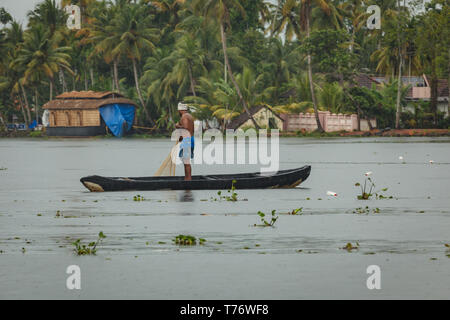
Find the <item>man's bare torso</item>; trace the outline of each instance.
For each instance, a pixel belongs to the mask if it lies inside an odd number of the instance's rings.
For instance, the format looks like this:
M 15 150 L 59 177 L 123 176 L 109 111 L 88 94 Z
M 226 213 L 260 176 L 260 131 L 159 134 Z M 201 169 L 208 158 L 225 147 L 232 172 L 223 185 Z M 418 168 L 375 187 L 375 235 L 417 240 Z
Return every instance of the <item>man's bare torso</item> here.
M 180 122 L 181 126 L 189 132 L 191 136 L 194 136 L 194 120 L 192 116 L 188 113 L 184 113 L 181 118 Z

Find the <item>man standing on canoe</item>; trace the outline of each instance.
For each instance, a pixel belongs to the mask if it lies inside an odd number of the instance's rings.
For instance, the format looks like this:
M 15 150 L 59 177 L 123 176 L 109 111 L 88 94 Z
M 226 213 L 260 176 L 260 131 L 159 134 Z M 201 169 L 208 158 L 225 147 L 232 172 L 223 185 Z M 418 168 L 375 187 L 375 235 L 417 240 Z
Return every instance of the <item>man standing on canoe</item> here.
M 181 137 L 180 138 L 180 151 L 179 156 L 183 162 L 185 171 L 185 180 L 188 181 L 192 180 L 192 176 L 191 159 L 193 159 L 194 155 L 195 142 L 194 137 L 194 121 L 192 115 L 188 111 L 188 105 L 179 102 L 178 106 L 178 110 L 181 117 L 180 122 L 176 126 L 177 129 L 184 129 Z

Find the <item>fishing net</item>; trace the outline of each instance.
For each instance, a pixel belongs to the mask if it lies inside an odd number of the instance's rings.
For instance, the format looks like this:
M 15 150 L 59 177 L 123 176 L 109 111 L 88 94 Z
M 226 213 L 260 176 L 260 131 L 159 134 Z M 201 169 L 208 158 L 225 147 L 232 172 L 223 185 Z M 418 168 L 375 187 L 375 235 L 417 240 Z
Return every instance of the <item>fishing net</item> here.
M 156 172 L 154 176 L 175 176 L 176 167 L 176 163 L 174 162 L 177 156 L 178 152 L 178 144 L 176 144 L 173 148 L 160 167 Z M 174 161 L 171 160 L 173 159 Z

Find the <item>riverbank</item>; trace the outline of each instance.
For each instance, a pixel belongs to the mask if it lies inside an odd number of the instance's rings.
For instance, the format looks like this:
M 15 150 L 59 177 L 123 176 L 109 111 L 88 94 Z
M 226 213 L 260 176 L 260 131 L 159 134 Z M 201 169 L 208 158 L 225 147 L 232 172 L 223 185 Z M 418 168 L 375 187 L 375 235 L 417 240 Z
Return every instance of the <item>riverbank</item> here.
M 284 132 L 280 133 L 280 137 L 310 137 L 314 138 L 329 137 L 394 137 L 435 137 L 450 136 L 450 129 L 375 129 L 370 131 L 357 131 L 347 132 L 343 131 L 337 132 L 327 132 L 321 133 L 316 131 L 314 132 L 298 131 L 300 132 Z
M 450 136 L 450 129 L 375 129 L 370 131 L 359 131 L 347 132 L 343 131 L 335 132 L 327 132 L 321 133 L 316 131 L 312 132 L 301 131 L 293 132 L 280 132 L 280 137 L 318 138 L 341 137 L 356 137 L 354 138 L 364 137 L 441 137 Z M 71 138 L 69 137 L 49 137 L 42 131 L 11 131 L 7 132 L 3 131 L 0 134 L 0 138 L 35 138 L 48 139 Z M 170 138 L 171 135 L 164 133 L 142 134 L 137 133 L 123 137 L 126 139 L 141 139 L 164 138 Z M 107 138 L 115 138 L 111 135 L 103 135 L 105 136 L 84 137 L 89 139 L 94 138 L 100 139 Z M 83 138 L 81 137 L 73 137 L 76 138 Z

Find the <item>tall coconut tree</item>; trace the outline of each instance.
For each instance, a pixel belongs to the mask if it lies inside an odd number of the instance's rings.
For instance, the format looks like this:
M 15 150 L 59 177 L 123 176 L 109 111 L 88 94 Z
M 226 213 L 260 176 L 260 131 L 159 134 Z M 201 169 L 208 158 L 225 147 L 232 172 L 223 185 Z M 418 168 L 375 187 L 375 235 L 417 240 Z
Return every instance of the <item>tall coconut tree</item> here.
M 8 75 L 5 79 L 4 86 L 7 83 L 12 95 L 19 97 L 19 101 L 24 115 L 24 121 L 28 124 L 31 120 L 31 116 L 26 89 L 23 84 L 23 80 L 21 78 L 25 70 L 26 66 L 20 65 L 15 68 L 9 67 L 12 61 L 16 60 L 23 44 L 24 32 L 22 28 L 22 25 L 15 21 L 12 21 L 9 27 L 5 31 L 5 39 L 6 41 L 3 47 L 5 49 L 3 53 L 0 53 L 2 58 L 4 59 L 5 75 Z M 19 96 L 23 93 L 23 97 Z
M 274 31 L 279 32 L 286 31 L 286 36 L 289 41 L 296 36 L 298 40 L 304 37 L 309 38 L 310 36 L 312 26 L 311 19 L 312 9 L 314 8 L 319 10 L 329 17 L 329 21 L 331 26 L 338 28 L 342 22 L 342 18 L 339 13 L 332 0 L 279 0 L 274 21 Z M 308 74 L 310 85 L 311 98 L 314 108 L 317 126 L 320 132 L 324 131 L 319 119 L 318 106 L 313 79 L 312 64 L 311 54 L 307 54 Z
M 50 37 L 49 32 L 42 25 L 38 25 L 26 31 L 24 35 L 24 43 L 18 53 L 18 57 L 10 64 L 13 69 L 21 66 L 25 66 L 22 82 L 23 85 L 33 84 L 35 89 L 35 105 L 36 119 L 38 119 L 38 111 L 37 96 L 38 86 L 46 77 L 50 85 L 50 99 L 52 98 L 54 83 L 54 77 L 61 68 L 65 69 L 71 72 L 70 65 L 70 57 L 68 53 L 72 48 L 66 47 L 57 47 Z
M 158 1 L 152 0 L 144 0 L 143 2 L 148 4 L 153 7 L 157 17 L 156 16 L 157 21 L 158 21 L 164 25 L 162 29 L 162 34 L 167 34 L 172 32 L 181 21 L 182 17 L 181 18 L 182 12 L 185 8 L 186 0 L 162 0 Z
M 252 121 L 256 128 L 260 128 L 259 127 L 249 110 L 249 108 L 244 98 L 237 82 L 234 76 L 231 65 L 229 60 L 227 44 L 227 32 L 231 32 L 230 15 L 230 10 L 237 10 L 242 16 L 246 15 L 245 11 L 241 4 L 236 0 L 218 0 L 216 1 L 194 0 L 196 9 L 203 12 L 204 16 L 208 19 L 215 19 L 219 24 L 225 67 L 238 95 L 246 113 Z
M 204 64 L 205 60 L 205 56 L 198 40 L 194 38 L 190 35 L 186 34 L 178 39 L 175 45 L 173 53 L 166 59 L 170 59 L 175 63 L 172 71 L 169 76 L 182 88 L 184 83 L 189 83 L 189 88 L 194 97 L 197 95 L 195 90 L 196 82 L 195 76 L 201 76 L 207 72 Z
M 30 26 L 41 24 L 45 25 L 48 29 L 50 37 L 54 35 L 58 28 L 66 23 L 66 15 L 64 12 L 56 2 L 56 0 L 44 0 L 44 1 L 36 5 L 35 9 L 28 13 L 29 22 Z
M 89 30 L 88 41 L 94 45 L 94 49 L 92 54 L 96 54 L 101 55 L 106 63 L 110 65 L 112 62 L 112 88 L 120 93 L 120 86 L 118 70 L 119 57 L 113 56 L 112 51 L 116 45 L 117 37 L 113 34 L 112 29 L 113 29 L 112 25 L 114 22 L 118 9 L 116 6 L 112 5 L 108 6 L 106 2 L 98 2 L 92 13 L 93 17 L 88 27 Z
M 155 44 L 158 40 L 159 34 L 159 30 L 151 27 L 151 17 L 145 14 L 144 6 L 138 5 L 127 5 L 124 10 L 121 10 L 120 14 L 116 15 L 115 20 L 112 25 L 106 26 L 106 30 L 112 35 L 110 41 L 114 43 L 111 52 L 112 57 L 115 59 L 126 58 L 130 60 L 132 64 L 136 90 L 142 107 L 148 121 L 153 122 L 147 109 L 141 91 L 139 83 L 139 78 L 137 64 L 141 59 L 143 51 L 146 50 L 151 53 L 155 48 Z
M 162 47 L 156 49 L 150 57 L 148 57 L 144 68 L 144 73 L 141 80 L 143 84 L 147 89 L 147 99 L 150 104 L 155 107 L 158 113 L 168 116 L 166 120 L 167 125 L 170 126 L 174 125 L 173 121 L 174 112 L 173 107 L 176 103 L 176 88 L 173 87 L 173 81 L 167 81 L 167 77 L 172 71 L 174 63 L 173 59 L 169 59 L 171 53 L 169 47 Z

